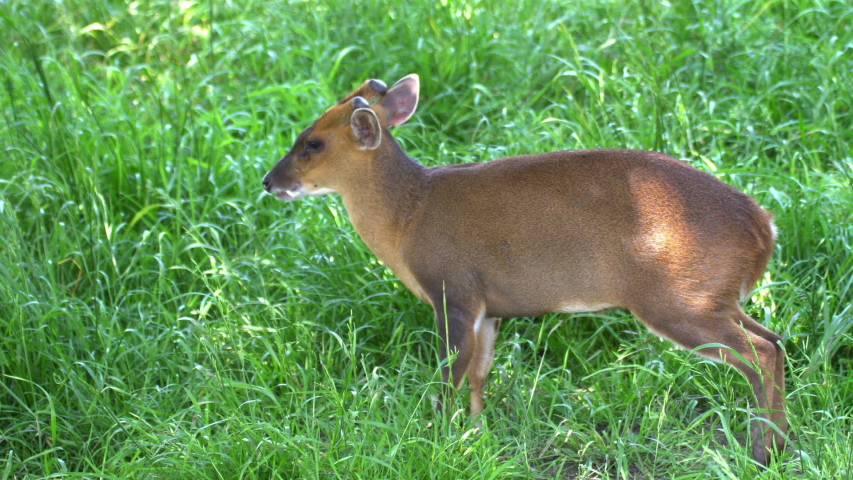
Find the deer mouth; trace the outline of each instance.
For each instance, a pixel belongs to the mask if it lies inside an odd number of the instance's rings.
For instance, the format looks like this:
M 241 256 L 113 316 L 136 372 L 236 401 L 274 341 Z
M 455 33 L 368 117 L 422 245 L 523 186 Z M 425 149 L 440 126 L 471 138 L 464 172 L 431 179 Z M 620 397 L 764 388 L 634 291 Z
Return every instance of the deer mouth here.
M 293 200 L 305 195 L 305 193 L 300 182 L 289 182 L 292 184 L 285 187 L 277 186 L 267 177 L 264 181 L 264 186 L 268 193 L 273 195 L 281 200 L 288 201 Z
M 328 188 L 313 186 L 311 188 L 307 188 L 302 182 L 297 181 L 287 187 L 288 188 L 270 186 L 268 192 L 281 200 L 287 201 L 291 201 L 310 196 L 317 196 L 336 192 L 335 190 Z
M 298 198 L 302 195 L 302 192 L 295 190 L 281 190 L 273 193 L 277 198 L 281 200 L 288 201 L 294 200 Z

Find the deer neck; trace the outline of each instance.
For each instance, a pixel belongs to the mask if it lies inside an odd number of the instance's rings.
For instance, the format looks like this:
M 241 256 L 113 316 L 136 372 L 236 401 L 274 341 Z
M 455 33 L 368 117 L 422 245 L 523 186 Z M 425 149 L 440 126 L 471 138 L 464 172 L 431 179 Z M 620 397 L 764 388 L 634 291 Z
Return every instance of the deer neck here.
M 361 174 L 354 177 L 358 180 L 339 190 L 353 225 L 363 240 L 372 251 L 391 268 L 397 263 L 399 242 L 410 220 L 420 204 L 426 184 L 426 168 L 409 157 L 387 130 L 383 130 L 383 140 L 375 155 L 363 169 Z

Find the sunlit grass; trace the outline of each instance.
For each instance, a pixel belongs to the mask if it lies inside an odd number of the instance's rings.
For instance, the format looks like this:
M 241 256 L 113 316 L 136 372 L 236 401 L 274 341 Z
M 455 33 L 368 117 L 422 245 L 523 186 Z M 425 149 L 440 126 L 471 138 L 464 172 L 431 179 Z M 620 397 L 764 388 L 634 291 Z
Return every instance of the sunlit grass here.
M 0 478 L 669 478 L 847 478 L 853 470 L 852 358 L 853 241 L 852 8 L 842 1 L 724 2 L 420 2 L 118 2 L 0 2 L 0 387 Z M 415 300 L 358 239 L 338 198 L 332 196 L 285 204 L 261 193 L 260 179 L 306 125 L 351 88 L 370 76 L 391 82 L 413 71 L 422 75 L 422 99 L 417 116 L 394 133 L 411 154 L 430 166 L 565 148 L 625 147 L 660 150 L 681 157 L 751 194 L 776 215 L 780 239 L 765 282 L 747 306 L 750 314 L 786 337 L 792 453 L 760 472 L 745 447 L 754 403 L 746 381 L 730 368 L 698 359 L 649 333 L 623 311 L 504 321 L 486 394 L 483 433 L 464 413 L 467 391 L 460 392 L 452 420 L 435 414 L 432 403 L 441 386 L 431 308 Z

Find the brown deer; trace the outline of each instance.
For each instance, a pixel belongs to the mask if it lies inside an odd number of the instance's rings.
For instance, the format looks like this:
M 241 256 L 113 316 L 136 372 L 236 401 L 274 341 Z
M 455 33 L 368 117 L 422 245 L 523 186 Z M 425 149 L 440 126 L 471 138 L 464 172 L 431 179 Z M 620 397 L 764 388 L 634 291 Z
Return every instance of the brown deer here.
M 483 410 L 483 385 L 492 363 L 501 317 L 536 316 L 552 312 L 588 312 L 614 307 L 627 308 L 655 334 L 706 357 L 730 364 L 742 372 L 753 387 L 763 419 L 754 420 L 753 457 L 762 464 L 768 464 L 772 451 L 784 448 L 787 428 L 785 405 L 785 360 L 781 337 L 748 316 L 739 305 L 765 271 L 776 239 L 772 216 L 747 195 L 684 162 L 661 153 L 631 150 L 588 150 L 541 153 L 468 164 L 425 167 L 408 157 L 388 130 L 407 121 L 417 108 L 420 79 L 413 73 L 389 88 L 381 81 L 369 80 L 328 110 L 298 136 L 293 147 L 262 180 L 265 190 L 284 200 L 335 192 L 340 195 L 355 228 L 365 243 L 417 297 L 433 306 L 442 343 L 442 359 L 456 353 L 452 366 L 443 370 L 444 379 L 458 388 L 466 375 L 470 385 L 470 412 L 475 416 Z

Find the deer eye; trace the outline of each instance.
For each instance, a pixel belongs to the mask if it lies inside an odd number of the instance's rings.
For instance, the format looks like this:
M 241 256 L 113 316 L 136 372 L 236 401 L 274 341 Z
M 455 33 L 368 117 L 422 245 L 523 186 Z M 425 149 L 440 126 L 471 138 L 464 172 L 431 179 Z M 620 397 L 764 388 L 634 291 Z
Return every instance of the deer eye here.
M 307 140 L 305 146 L 306 144 L 306 150 L 310 152 L 316 152 L 322 149 L 323 147 L 323 142 L 319 140 Z

